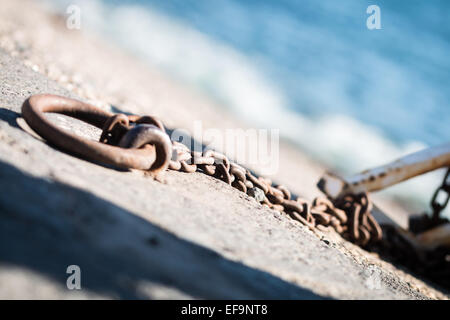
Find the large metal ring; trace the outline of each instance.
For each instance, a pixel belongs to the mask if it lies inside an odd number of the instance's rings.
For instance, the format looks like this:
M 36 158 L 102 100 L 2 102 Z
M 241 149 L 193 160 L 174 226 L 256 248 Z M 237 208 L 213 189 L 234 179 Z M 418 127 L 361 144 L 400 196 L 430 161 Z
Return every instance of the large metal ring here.
M 77 100 L 49 94 L 32 95 L 22 104 L 22 115 L 29 126 L 43 138 L 56 147 L 75 154 L 85 159 L 127 169 L 131 168 L 158 172 L 167 169 L 171 155 L 171 141 L 167 134 L 159 128 L 149 125 L 140 129 L 135 129 L 127 135 L 128 142 L 124 141 L 120 146 L 114 146 L 80 137 L 59 128 L 53 124 L 45 117 L 44 113 L 58 113 L 78 119 L 102 129 L 106 121 L 114 114 Z M 134 121 L 137 116 L 129 116 L 130 121 Z

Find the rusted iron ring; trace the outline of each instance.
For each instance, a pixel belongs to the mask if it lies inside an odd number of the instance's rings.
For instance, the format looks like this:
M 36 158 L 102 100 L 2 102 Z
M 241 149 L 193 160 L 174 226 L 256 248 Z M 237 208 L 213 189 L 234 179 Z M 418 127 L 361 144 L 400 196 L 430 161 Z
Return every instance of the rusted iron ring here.
M 172 145 L 169 137 L 164 131 L 162 125 L 151 117 L 126 116 L 121 114 L 119 116 L 78 100 L 48 94 L 32 95 L 22 104 L 22 115 L 29 126 L 39 135 L 57 148 L 67 151 L 89 160 L 122 168 L 148 170 L 156 176 L 159 172 L 164 171 L 168 167 L 172 151 Z M 63 130 L 53 124 L 45 117 L 44 113 L 58 113 L 75 118 L 102 129 L 113 119 L 126 117 L 128 125 L 122 133 L 117 145 L 113 145 L 86 139 Z

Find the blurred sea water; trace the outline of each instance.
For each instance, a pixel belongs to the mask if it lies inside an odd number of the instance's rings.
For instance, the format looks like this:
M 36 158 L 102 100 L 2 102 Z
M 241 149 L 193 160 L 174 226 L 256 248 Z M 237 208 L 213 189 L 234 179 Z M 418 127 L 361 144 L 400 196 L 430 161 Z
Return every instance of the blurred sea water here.
M 275 0 L 271 1 L 241 0 L 109 0 L 47 0 L 53 7 L 63 12 L 69 4 L 80 5 L 83 24 L 180 80 L 203 92 L 254 126 L 279 128 L 282 136 L 298 145 L 313 157 L 344 174 L 349 174 L 389 161 L 409 152 L 450 141 L 450 0 L 375 1 L 355 0 Z M 440 172 L 430 174 L 389 190 L 394 195 L 405 196 L 424 205 L 444 173 Z M 366 26 L 367 6 L 377 4 L 381 10 L 381 30 L 369 30 Z

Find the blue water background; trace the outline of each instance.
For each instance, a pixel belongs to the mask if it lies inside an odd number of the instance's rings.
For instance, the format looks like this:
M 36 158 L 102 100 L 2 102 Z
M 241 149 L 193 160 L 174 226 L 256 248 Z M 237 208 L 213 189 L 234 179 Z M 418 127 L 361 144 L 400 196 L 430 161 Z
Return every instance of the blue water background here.
M 182 20 L 202 32 L 223 42 L 257 61 L 264 74 L 276 83 L 287 99 L 289 108 L 312 118 L 325 114 L 344 114 L 380 129 L 384 135 L 396 142 L 420 141 L 430 146 L 449 141 L 450 134 L 450 1 L 442 0 L 389 1 L 333 0 L 283 0 L 265 1 L 243 0 L 173 0 L 169 1 L 151 0 L 118 2 L 138 3 Z M 377 4 L 381 10 L 381 30 L 368 30 L 366 26 L 366 8 L 371 4 Z
M 450 142 L 450 0 L 375 0 L 275 0 L 271 1 L 233 0 L 45 0 L 63 12 L 71 4 L 79 5 L 82 11 L 83 32 L 93 30 L 173 77 L 208 95 L 221 105 L 257 126 L 279 128 L 282 136 L 297 144 L 310 155 L 342 174 L 349 174 L 390 161 L 401 155 L 426 147 Z M 427 203 L 443 174 L 442 170 L 386 190 L 391 194 L 418 203 L 422 209 Z M 369 30 L 365 23 L 369 15 L 366 10 L 369 5 L 378 5 L 381 11 L 381 30 Z

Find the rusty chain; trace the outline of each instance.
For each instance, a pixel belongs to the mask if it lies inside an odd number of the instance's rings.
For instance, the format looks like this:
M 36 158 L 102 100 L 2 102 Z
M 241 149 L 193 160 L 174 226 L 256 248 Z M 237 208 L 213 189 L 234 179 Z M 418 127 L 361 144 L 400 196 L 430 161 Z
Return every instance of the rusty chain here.
M 270 179 L 262 177 L 258 177 L 249 170 L 231 161 L 224 155 L 216 151 L 208 150 L 203 152 L 193 151 L 180 142 L 172 141 L 173 156 L 168 169 L 190 173 L 198 171 L 221 180 L 254 198 L 263 205 L 274 210 L 288 214 L 291 218 L 300 222 L 312 230 L 316 228 L 330 227 L 347 239 L 361 246 L 366 246 L 369 242 L 377 241 L 382 238 L 382 231 L 377 222 L 371 214 L 372 204 L 367 194 L 349 195 L 333 201 L 323 197 L 315 198 L 311 203 L 301 198 L 294 199 L 289 190 L 281 185 L 274 185 Z
M 426 212 L 420 215 L 414 215 L 410 216 L 409 221 L 409 230 L 415 234 L 419 234 L 420 233 L 431 229 L 445 223 L 450 221 L 446 218 L 441 216 L 441 212 L 445 209 L 448 204 L 450 200 L 450 167 L 446 173 L 443 179 L 442 184 L 438 187 L 433 194 L 430 202 L 431 214 Z M 441 200 L 439 199 L 442 194 L 445 197 Z
M 443 180 L 442 184 L 438 187 L 432 197 L 430 205 L 432 209 L 432 218 L 435 220 L 439 219 L 441 211 L 445 209 L 449 202 L 450 198 L 450 168 L 449 168 L 446 173 Z M 445 193 L 445 200 L 441 203 L 438 202 L 438 197 L 441 191 Z
M 445 245 L 439 245 L 435 247 L 419 247 L 411 242 L 410 235 L 417 235 L 445 224 L 449 223 L 448 219 L 439 215 L 449 202 L 450 182 L 450 167 L 446 173 L 442 183 L 433 194 L 431 202 L 431 214 L 426 212 L 419 215 L 412 215 L 409 220 L 408 232 L 387 224 L 382 226 L 383 234 L 383 240 L 373 244 L 367 249 L 377 252 L 384 258 L 399 263 L 413 271 L 430 279 L 442 286 L 450 289 L 450 248 Z M 444 192 L 446 196 L 442 203 L 438 201 L 440 192 Z
M 200 172 L 219 179 L 254 198 L 264 206 L 288 215 L 293 219 L 305 225 L 312 230 L 330 227 L 347 239 L 361 246 L 380 240 L 382 236 L 381 228 L 371 214 L 372 204 L 367 194 L 349 195 L 332 201 L 322 197 L 315 198 L 311 203 L 303 199 L 294 197 L 286 187 L 273 184 L 270 179 L 258 176 L 240 165 L 229 160 L 225 155 L 213 150 L 193 151 L 180 142 L 170 140 L 161 121 L 151 116 L 138 117 L 121 114 L 113 114 L 77 100 L 51 95 L 35 95 L 25 101 L 22 108 L 23 117 L 32 129 L 42 137 L 60 149 L 67 150 L 87 159 L 120 167 L 146 170 L 157 178 L 167 169 L 189 173 Z M 99 142 L 88 140 L 61 130 L 45 118 L 44 112 L 58 113 L 77 118 L 103 130 Z M 448 184 L 441 187 L 448 192 Z

